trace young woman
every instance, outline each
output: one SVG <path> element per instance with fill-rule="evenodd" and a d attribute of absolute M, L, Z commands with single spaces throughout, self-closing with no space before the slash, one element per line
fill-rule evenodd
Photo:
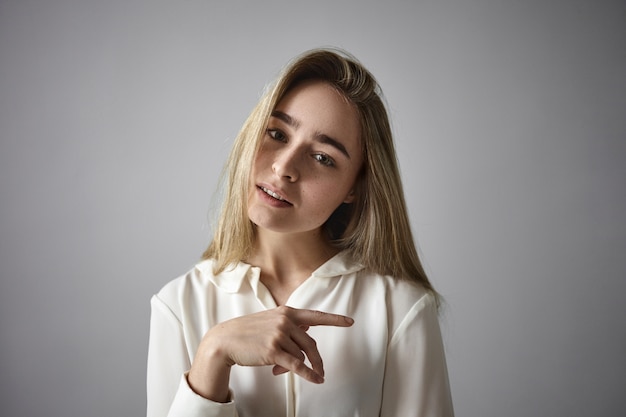
<path fill-rule="evenodd" d="M 167 284 L 151 301 L 152 310 L 148 364 L 148 416 L 318 416 L 453 416 L 442 340 L 437 317 L 438 297 L 421 266 L 411 234 L 388 117 L 375 79 L 356 59 L 338 50 L 313 50 L 302 55 L 289 64 L 249 116 L 237 138 L 226 167 L 224 203 L 214 237 L 201 262 L 183 276 Z"/>

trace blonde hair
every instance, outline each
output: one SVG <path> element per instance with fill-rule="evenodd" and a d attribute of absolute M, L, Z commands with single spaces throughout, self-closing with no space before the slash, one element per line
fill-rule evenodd
<path fill-rule="evenodd" d="M 250 169 L 272 112 L 286 93 L 304 80 L 326 81 L 357 107 L 361 128 L 361 143 L 364 162 L 355 187 L 355 201 L 351 204 L 342 204 L 328 220 L 324 227 L 332 244 L 341 250 L 345 250 L 357 261 L 377 273 L 418 282 L 436 295 L 420 262 L 411 232 L 390 124 L 380 88 L 372 74 L 353 57 L 344 51 L 333 49 L 315 49 L 302 54 L 285 67 L 275 83 L 264 94 L 245 122 L 237 137 L 225 167 L 223 205 L 213 239 L 202 258 L 215 260 L 215 273 L 221 272 L 230 264 L 238 262 L 249 254 L 255 239 L 255 227 L 248 217 L 247 208 Z"/>

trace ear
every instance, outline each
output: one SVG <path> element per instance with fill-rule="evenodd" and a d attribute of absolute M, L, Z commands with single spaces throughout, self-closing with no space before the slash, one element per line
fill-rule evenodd
<path fill-rule="evenodd" d="M 350 191 L 344 200 L 343 203 L 349 204 L 353 202 L 356 196 L 355 197 L 355 192 L 354 188 L 350 190 Z"/>

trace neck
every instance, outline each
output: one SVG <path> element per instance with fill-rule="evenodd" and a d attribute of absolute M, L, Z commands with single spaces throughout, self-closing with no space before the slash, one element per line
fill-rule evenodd
<path fill-rule="evenodd" d="M 319 230 L 314 232 L 291 234 L 277 233 L 257 228 L 254 250 L 246 260 L 247 263 L 261 268 L 261 281 L 269 288 L 278 304 L 282 303 L 294 289 L 310 276 L 312 272 L 338 252 L 328 241 Z"/>

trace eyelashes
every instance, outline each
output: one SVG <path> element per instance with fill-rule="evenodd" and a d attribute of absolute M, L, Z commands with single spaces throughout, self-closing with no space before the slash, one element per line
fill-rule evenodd
<path fill-rule="evenodd" d="M 281 142 L 285 142 L 287 141 L 287 137 L 286 136 L 282 131 L 278 129 L 268 128 L 267 130 L 267 134 L 273 139 Z"/>
<path fill-rule="evenodd" d="M 334 161 L 327 155 L 323 153 L 317 153 L 313 155 L 313 156 L 316 161 L 325 166 L 332 167 L 335 165 Z"/>
<path fill-rule="evenodd" d="M 314 160 L 321 165 L 327 167 L 335 167 L 336 164 L 334 159 L 329 155 L 323 152 L 313 152 L 311 155 Z M 288 139 L 287 135 L 279 129 L 273 128 L 268 128 L 266 131 L 267 135 L 273 140 L 282 143 L 287 143 Z"/>

